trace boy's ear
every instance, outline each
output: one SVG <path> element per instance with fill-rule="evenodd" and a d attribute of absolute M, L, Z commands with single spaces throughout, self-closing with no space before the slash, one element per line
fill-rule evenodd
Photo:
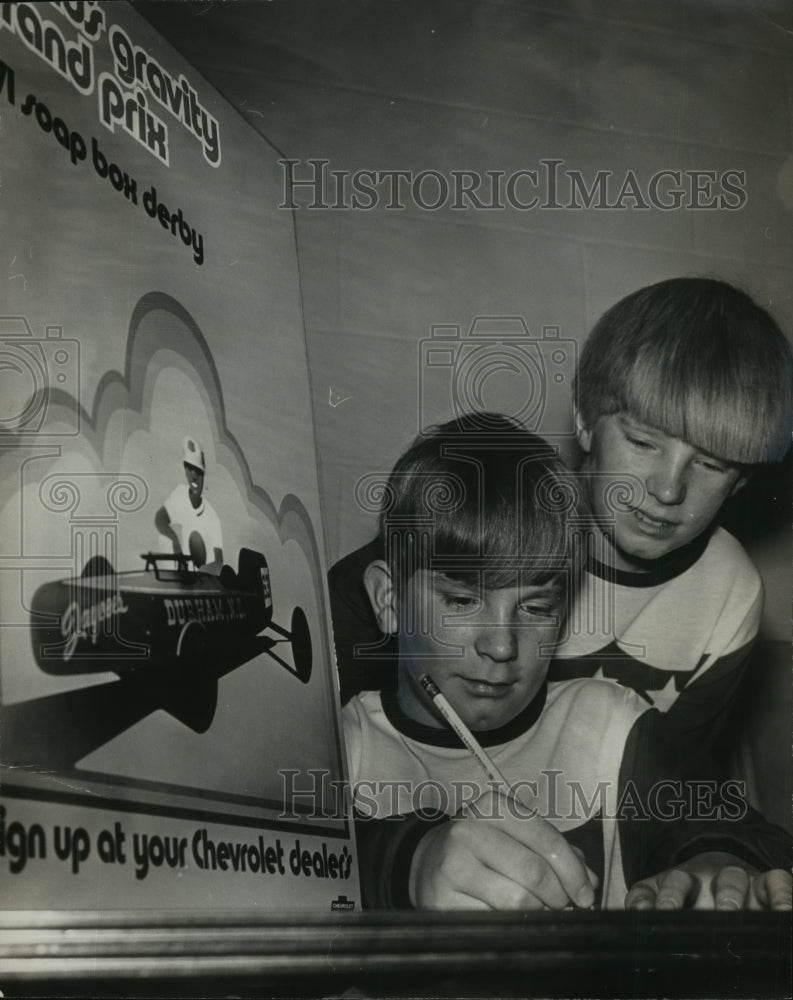
<path fill-rule="evenodd" d="M 588 453 L 591 448 L 592 431 L 585 423 L 583 416 L 577 406 L 574 406 L 574 418 L 578 443 L 582 450 Z"/>
<path fill-rule="evenodd" d="M 363 576 L 363 581 L 371 606 L 381 632 L 393 634 L 397 632 L 396 598 L 391 573 L 387 563 L 382 560 L 375 560 L 366 567 Z"/>

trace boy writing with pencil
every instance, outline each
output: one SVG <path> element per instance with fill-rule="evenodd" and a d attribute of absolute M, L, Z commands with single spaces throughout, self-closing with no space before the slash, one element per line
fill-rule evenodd
<path fill-rule="evenodd" d="M 361 693 L 344 706 L 344 726 L 357 813 L 378 820 L 408 815 L 403 823 L 358 822 L 364 903 L 381 906 L 562 908 L 568 905 L 622 907 L 631 885 L 635 905 L 663 905 L 664 895 L 689 878 L 700 888 L 697 905 L 789 907 L 791 880 L 784 868 L 789 844 L 784 834 L 747 809 L 734 790 L 684 773 L 682 760 L 657 756 L 653 731 L 658 714 L 630 689 L 582 678 L 547 686 L 548 665 L 577 573 L 577 537 L 594 529 L 585 511 L 560 509 L 559 499 L 569 492 L 570 479 L 545 443 L 506 418 L 481 413 L 476 421 L 453 422 L 416 441 L 396 465 L 389 480 L 380 530 L 385 559 L 370 562 L 363 579 L 380 630 L 397 636 L 397 676 L 380 691 Z"/>

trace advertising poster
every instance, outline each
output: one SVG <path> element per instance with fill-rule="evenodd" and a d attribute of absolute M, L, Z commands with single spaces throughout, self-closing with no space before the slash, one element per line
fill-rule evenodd
<path fill-rule="evenodd" d="M 0 304 L 0 894 L 7 909 L 354 908 L 358 894 L 352 830 L 339 795 L 344 772 L 324 583 L 324 552 L 293 218 L 277 208 L 281 181 L 277 152 L 126 4 L 20 3 L 0 7 L 0 228 L 7 268 Z"/>

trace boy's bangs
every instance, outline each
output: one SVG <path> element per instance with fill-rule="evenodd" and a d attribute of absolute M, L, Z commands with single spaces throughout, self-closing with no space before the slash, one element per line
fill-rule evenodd
<path fill-rule="evenodd" d="M 636 419 L 728 462 L 744 465 L 777 461 L 783 457 L 790 443 L 784 429 L 791 421 L 780 421 L 778 403 L 769 404 L 766 387 L 753 385 L 751 376 L 726 378 L 722 373 L 677 372 L 674 365 L 652 365 L 640 358 L 628 374 L 620 399 L 615 401 L 617 410 L 627 411 Z"/>
<path fill-rule="evenodd" d="M 527 569 L 525 564 L 518 569 L 511 569 L 500 566 L 496 568 L 486 568 L 476 571 L 465 571 L 452 568 L 443 571 L 445 577 L 470 589 L 498 590 L 507 588 L 554 587 L 561 594 L 567 590 L 571 573 L 568 565 L 559 565 L 564 560 L 557 560 L 552 566 L 541 563 Z"/>
<path fill-rule="evenodd" d="M 522 585 L 540 586 L 560 578 L 572 579 L 575 575 L 570 554 L 569 521 L 582 501 L 570 486 L 570 478 L 549 444 L 510 419 L 496 414 L 487 414 L 491 425 L 500 421 L 499 434 L 492 433 L 486 440 L 458 425 L 456 420 L 415 442 L 396 464 L 389 479 L 389 501 L 380 516 L 381 539 L 398 591 L 417 569 L 439 572 L 454 580 L 493 589 Z"/>
<path fill-rule="evenodd" d="M 570 568 L 570 546 L 565 516 L 534 507 L 522 517 L 526 524 L 519 524 L 515 508 L 509 502 L 501 502 L 482 512 L 478 509 L 463 509 L 436 519 L 433 532 L 433 549 L 428 567 L 462 583 L 493 589 L 517 586 L 541 586 L 557 579 Z"/>
<path fill-rule="evenodd" d="M 626 411 L 640 420 L 727 461 L 745 466 L 782 460 L 790 445 L 793 425 L 793 351 L 773 318 L 745 293 L 721 281 L 704 278 L 681 278 L 661 282 L 626 296 L 601 317 L 584 345 L 576 382 L 581 415 L 591 428 L 598 416 Z"/>

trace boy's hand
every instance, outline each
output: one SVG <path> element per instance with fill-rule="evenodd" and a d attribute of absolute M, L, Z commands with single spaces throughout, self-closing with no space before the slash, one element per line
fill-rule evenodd
<path fill-rule="evenodd" d="M 793 878 L 789 872 L 779 869 L 759 873 L 745 862 L 731 855 L 718 852 L 699 854 L 677 867 L 642 880 L 630 889 L 625 900 L 625 909 L 702 909 L 728 911 L 733 910 L 790 910 L 793 891 Z"/>
<path fill-rule="evenodd" d="M 571 905 L 586 908 L 592 906 L 597 877 L 553 825 L 538 816 L 523 818 L 511 814 L 502 801 L 494 800 L 499 809 L 492 809 L 492 798 L 489 814 L 483 806 L 480 816 L 466 815 L 432 828 L 424 835 L 415 852 L 410 875 L 410 898 L 418 909 L 562 909 Z"/>

